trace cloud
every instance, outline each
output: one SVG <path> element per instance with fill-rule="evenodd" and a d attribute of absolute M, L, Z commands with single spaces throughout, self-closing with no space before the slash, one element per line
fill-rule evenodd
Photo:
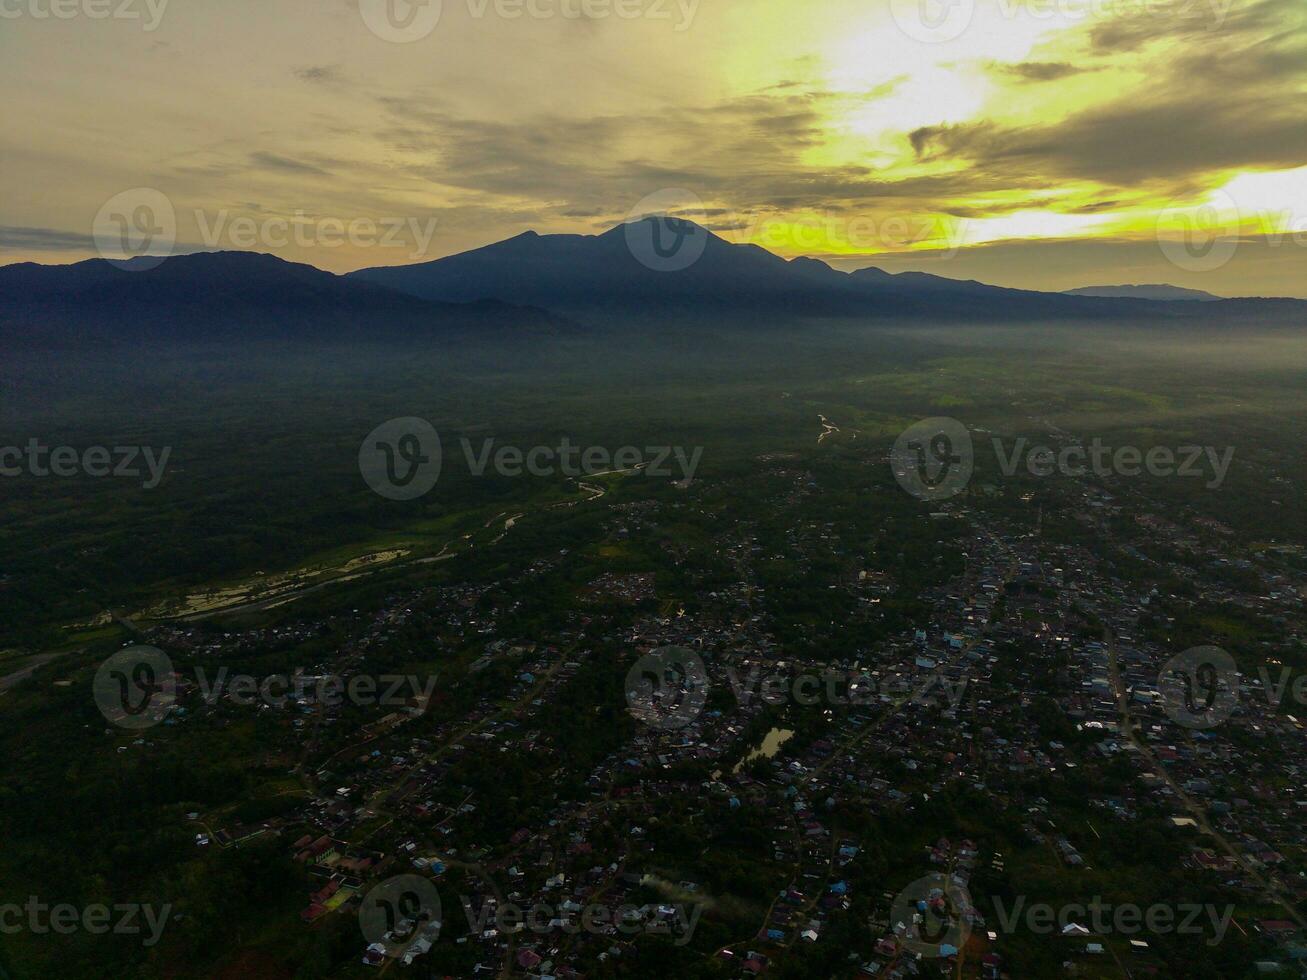
<path fill-rule="evenodd" d="M 750 218 L 760 210 L 791 208 L 838 212 L 873 207 L 916 210 L 952 196 L 1002 190 L 1012 185 L 989 175 L 892 173 L 860 163 L 815 164 L 808 156 L 828 142 L 830 114 L 867 98 L 798 88 L 772 89 L 706 104 L 672 107 L 659 112 L 578 118 L 539 114 L 505 122 L 465 116 L 426 97 L 377 96 L 386 119 L 371 135 L 390 149 L 408 173 L 424 177 L 440 187 L 482 196 L 485 205 L 534 200 L 543 211 L 563 217 L 620 220 L 633 204 L 652 191 L 675 187 L 694 192 L 725 218 L 732 212 Z"/>
<path fill-rule="evenodd" d="M 294 76 L 303 81 L 314 84 L 331 85 L 344 83 L 346 79 L 339 65 L 314 65 L 292 69 Z"/>
<path fill-rule="evenodd" d="M 1025 62 L 1014 64 L 996 64 L 992 66 L 994 70 L 1026 82 L 1042 82 L 1053 81 L 1099 69 L 1088 67 L 1077 66 L 1067 62 Z"/>
<path fill-rule="evenodd" d="M 1161 8 L 1152 15 L 1113 16 L 1093 25 L 1088 33 L 1091 53 L 1109 56 L 1140 52 L 1157 41 L 1170 44 L 1223 46 L 1253 37 L 1267 38 L 1284 32 L 1286 25 L 1303 16 L 1302 0 L 1201 0 L 1191 3 L 1179 0 L 1174 9 Z"/>
<path fill-rule="evenodd" d="M 0 250 L 11 250 L 41 252 L 88 252 L 96 247 L 91 235 L 55 229 L 8 226 L 0 226 Z"/>
<path fill-rule="evenodd" d="M 1240 169 L 1290 169 L 1307 160 L 1307 115 L 1299 98 L 1268 95 L 1255 100 L 1240 98 L 1215 98 L 1150 103 L 1124 102 L 1048 124 L 1025 127 L 1005 127 L 990 121 L 919 128 L 908 136 L 920 161 L 964 161 L 986 173 L 1041 174 L 1053 179 L 1092 180 L 1125 188 L 1142 182 L 1179 187 L 1195 184 L 1194 178 Z"/>
<path fill-rule="evenodd" d="M 316 166 L 300 161 L 294 160 L 266 151 L 254 151 L 249 158 L 250 162 L 259 168 L 290 173 L 328 176 L 328 172 Z"/>
<path fill-rule="evenodd" d="M 985 114 L 957 124 L 920 127 L 907 134 L 918 163 L 953 167 L 966 166 L 978 175 L 1007 176 L 1019 187 L 1032 180 L 1097 182 L 1107 191 L 1096 196 L 1101 202 L 1120 196 L 1115 191 L 1147 185 L 1159 193 L 1179 193 L 1219 185 L 1234 171 L 1292 169 L 1307 161 L 1307 107 L 1300 93 L 1307 82 L 1307 41 L 1301 29 L 1307 8 L 1300 0 L 1253 0 L 1228 6 L 1214 0 L 1160 16 L 1112 16 L 1064 39 L 1058 53 L 1073 51 L 1078 40 L 1086 46 L 1087 56 L 990 65 L 991 73 L 1027 82 L 1056 83 L 1086 71 L 1109 71 L 1130 83 L 1124 94 L 1080 106 L 1049 121 L 1004 121 L 1000 114 Z M 1142 85 L 1133 83 L 1135 73 L 1147 79 Z"/>

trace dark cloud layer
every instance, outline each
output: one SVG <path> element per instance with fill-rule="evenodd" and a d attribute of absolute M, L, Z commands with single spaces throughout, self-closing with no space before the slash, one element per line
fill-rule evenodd
<path fill-rule="evenodd" d="M 250 154 L 250 162 L 258 168 L 290 173 L 326 176 L 328 172 L 314 165 L 301 161 L 291 159 L 266 151 L 257 151 Z"/>
<path fill-rule="evenodd" d="M 93 238 L 88 234 L 81 234 L 56 229 L 6 226 L 0 225 L 0 250 L 7 250 L 41 252 L 86 252 L 94 249 L 95 245 Z"/>
<path fill-rule="evenodd" d="M 1150 76 L 1144 85 L 1124 91 L 1114 102 L 1073 113 L 1055 122 L 1028 126 L 1006 126 L 984 118 L 956 125 L 921 127 L 908 135 L 919 161 L 962 163 L 982 174 L 1007 174 L 1018 184 L 1038 173 L 1054 179 L 1093 181 L 1123 189 L 1145 184 L 1170 187 L 1178 193 L 1235 170 L 1294 169 L 1307 161 L 1307 33 L 1285 29 L 1286 23 L 1307 21 L 1303 0 L 1235 0 L 1218 28 L 1219 10 L 1200 4 L 1189 16 L 1119 16 L 1088 31 L 1089 60 L 1077 65 L 1049 61 L 997 66 L 996 71 L 1026 81 L 1050 81 L 1097 67 L 1092 57 L 1134 52 L 1147 59 L 1152 43 L 1183 41 L 1183 48 L 1148 62 Z"/>
<path fill-rule="evenodd" d="M 1000 73 L 1030 82 L 1039 82 L 1054 81 L 1093 70 L 1089 68 L 1077 66 L 1067 62 L 1025 62 L 1023 63 L 996 65 L 995 67 Z"/>

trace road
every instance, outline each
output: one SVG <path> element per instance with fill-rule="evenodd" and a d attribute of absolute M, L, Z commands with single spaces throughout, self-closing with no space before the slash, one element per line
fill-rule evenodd
<path fill-rule="evenodd" d="M 38 668 L 62 655 L 61 653 L 46 653 L 37 655 L 29 659 L 23 667 L 11 673 L 0 677 L 0 696 L 19 683 L 31 676 Z"/>

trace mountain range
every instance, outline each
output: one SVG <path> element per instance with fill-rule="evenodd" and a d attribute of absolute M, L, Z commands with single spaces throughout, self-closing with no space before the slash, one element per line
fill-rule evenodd
<path fill-rule="evenodd" d="M 1064 291 L 1064 295 L 1116 298 L 1134 298 L 1161 301 L 1193 301 L 1206 302 L 1217 301 L 1223 298 L 1205 291 L 1185 288 L 1167 284 L 1132 285 L 1082 287 Z"/>
<path fill-rule="evenodd" d="M 1307 301 L 1274 299 L 1229 300 L 1173 287 L 1096 287 L 1064 293 L 1025 291 L 913 272 L 894 275 L 872 267 L 846 273 L 811 257 L 786 260 L 753 244 L 732 244 L 698 225 L 673 219 L 647 218 L 595 235 L 540 235 L 532 231 L 485 247 L 420 264 L 365 269 L 342 276 L 255 252 L 196 252 L 166 259 L 96 260 L 53 266 L 23 263 L 0 267 L 0 329 L 10 342 L 42 345 L 138 343 L 264 339 L 287 341 L 372 341 L 528 332 L 549 334 L 685 314 L 759 325 L 761 317 L 922 320 L 951 323 L 1051 320 L 1126 321 L 1245 317 L 1304 318 Z M 669 241 L 689 250 L 689 262 L 658 244 L 657 235 L 671 230 Z"/>
<path fill-rule="evenodd" d="M 917 273 L 893 275 L 873 267 L 846 274 L 815 258 L 786 260 L 754 244 L 732 244 L 700 226 L 675 219 L 646 218 L 596 235 L 526 233 L 479 249 L 420 264 L 359 270 L 347 277 L 431 300 L 461 302 L 490 298 L 559 311 L 576 316 L 599 313 L 693 312 L 698 313 L 770 313 L 824 317 L 923 317 L 971 320 L 1054 316 L 1065 318 L 1128 315 L 1129 309 L 1119 304 L 1055 294 L 1023 291 Z M 682 236 L 682 248 L 693 249 L 698 258 L 684 269 L 663 270 L 650 244 L 659 222 L 673 222 Z"/>
<path fill-rule="evenodd" d="M 147 258 L 113 262 L 99 259 L 54 266 L 23 263 L 0 267 L 0 330 L 17 343 L 63 346 L 69 344 L 164 344 L 177 341 L 230 341 L 249 340 L 350 342 L 430 337 L 504 330 L 552 332 L 566 327 L 565 321 L 544 311 L 520 309 L 492 300 L 456 304 L 429 301 L 261 253 L 229 251 L 192 253 L 159 260 Z"/>

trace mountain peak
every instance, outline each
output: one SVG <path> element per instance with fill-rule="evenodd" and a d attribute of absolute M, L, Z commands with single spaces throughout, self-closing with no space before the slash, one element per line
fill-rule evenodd
<path fill-rule="evenodd" d="M 650 214 L 625 220 L 602 233 L 597 237 L 606 238 L 626 235 L 630 226 L 646 223 L 666 222 L 669 227 L 687 230 L 693 234 L 701 232 L 711 240 L 724 241 L 707 228 L 693 220 L 674 215 L 660 214 Z"/>
<path fill-rule="evenodd" d="M 833 269 L 830 265 L 822 260 L 807 256 L 797 256 L 790 260 L 791 266 L 797 269 Z"/>

